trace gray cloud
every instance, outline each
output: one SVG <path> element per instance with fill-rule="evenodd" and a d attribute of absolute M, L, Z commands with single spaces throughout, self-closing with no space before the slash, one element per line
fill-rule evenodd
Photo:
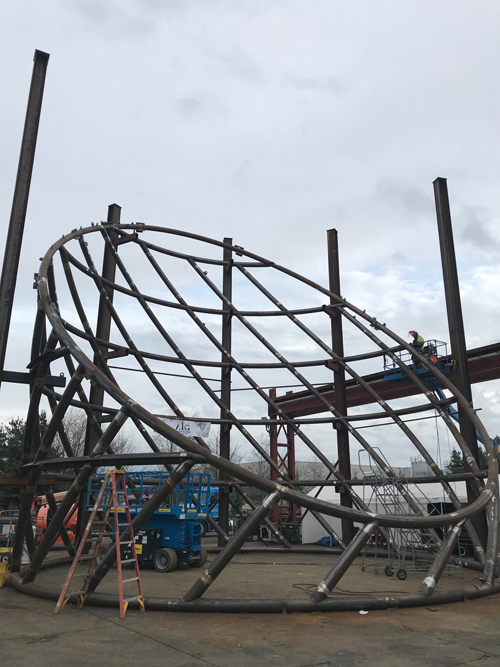
<path fill-rule="evenodd" d="M 389 202 L 391 206 L 396 207 L 404 214 L 413 218 L 420 216 L 428 216 L 434 213 L 434 204 L 432 198 L 424 193 L 421 189 L 407 184 L 402 184 L 390 179 L 386 179 L 379 183 L 377 190 L 377 196 Z"/>
<path fill-rule="evenodd" d="M 263 81 L 263 68 L 259 63 L 244 47 L 239 44 L 233 44 L 231 47 L 221 50 L 217 47 L 212 47 L 207 50 L 210 55 L 223 66 L 224 71 L 230 76 L 235 79 L 254 84 Z"/>
<path fill-rule="evenodd" d="M 161 22 L 166 19 L 174 18 L 188 10 L 188 5 L 185 0 L 170 0 L 166 2 L 159 0 L 115 0 L 108 0 L 104 2 L 97 0 L 79 0 L 74 7 L 74 11 L 78 12 L 89 24 L 103 32 L 110 33 L 117 37 L 124 34 L 129 36 L 134 35 L 148 34 L 159 31 Z"/>
<path fill-rule="evenodd" d="M 462 241 L 472 245 L 486 254 L 497 253 L 500 249 L 500 240 L 490 231 L 489 226 L 492 220 L 491 212 L 483 208 L 478 207 L 464 206 L 456 220 L 463 225 L 460 236 Z"/>
<path fill-rule="evenodd" d="M 300 76 L 290 73 L 284 77 L 284 82 L 289 85 L 300 91 L 324 92 L 332 94 L 336 96 L 341 96 L 346 94 L 348 90 L 348 86 L 341 82 L 334 76 L 319 77 L 309 76 Z"/>
<path fill-rule="evenodd" d="M 208 115 L 217 116 L 223 115 L 227 113 L 226 108 L 218 98 L 212 94 L 206 91 L 202 91 L 193 93 L 176 101 L 177 107 L 184 118 L 189 121 Z"/>

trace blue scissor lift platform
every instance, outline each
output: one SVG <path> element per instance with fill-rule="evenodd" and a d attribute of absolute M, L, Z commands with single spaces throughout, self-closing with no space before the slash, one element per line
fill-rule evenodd
<path fill-rule="evenodd" d="M 448 376 L 450 372 L 447 345 L 445 342 L 433 339 L 424 342 L 422 354 L 432 361 L 437 369 Z M 398 382 L 408 381 L 408 377 L 393 358 L 388 355 L 384 355 L 384 379 L 391 381 Z M 429 377 L 433 377 L 424 366 L 417 364 L 415 368 L 415 357 L 407 350 L 394 353 L 398 359 L 413 370 L 413 372 L 420 376 L 425 380 Z"/>
<path fill-rule="evenodd" d="M 168 572 L 185 564 L 191 567 L 201 567 L 206 563 L 207 555 L 201 544 L 201 523 L 207 516 L 210 493 L 210 475 L 205 473 L 188 473 L 165 501 L 135 536 L 135 547 L 139 564 L 151 563 L 158 572 Z M 128 501 L 132 521 L 146 503 L 171 474 L 166 471 L 150 470 L 137 472 L 126 470 L 125 479 L 129 486 Z M 91 511 L 93 507 L 92 497 L 96 497 L 103 482 L 105 474 L 98 474 L 91 477 L 88 484 L 86 510 Z M 125 506 L 122 498 L 118 507 L 119 523 L 125 523 Z M 103 500 L 104 507 L 112 488 L 110 483 Z M 127 548 L 131 551 L 130 547 L 126 547 L 121 550 L 124 558 L 128 556 Z M 112 527 L 111 540 L 117 539 Z"/>
<path fill-rule="evenodd" d="M 395 353 L 397 357 L 424 381 L 438 399 L 443 400 L 447 398 L 435 377 L 423 366 L 418 364 L 415 368 L 415 359 L 411 353 L 405 350 Z M 446 343 L 438 340 L 429 340 L 424 342 L 423 355 L 431 360 L 434 364 L 436 368 L 446 375 L 450 375 L 450 366 Z M 407 376 L 392 357 L 388 355 L 384 355 L 384 379 L 389 381 L 402 382 L 409 380 Z M 451 405 L 443 407 L 455 421 L 459 422 L 458 413 L 457 409 Z M 490 440 L 498 452 L 498 444 L 495 440 Z M 478 442 L 483 443 L 478 432 L 477 437 Z"/>

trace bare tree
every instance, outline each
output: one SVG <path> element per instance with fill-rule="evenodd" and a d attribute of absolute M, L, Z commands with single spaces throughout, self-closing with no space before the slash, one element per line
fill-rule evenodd
<path fill-rule="evenodd" d="M 212 430 L 208 438 L 205 439 L 205 443 L 213 454 L 220 455 L 220 428 L 212 429 Z M 220 472 L 217 468 L 207 463 L 205 464 L 200 464 L 195 467 L 196 472 L 210 473 L 212 482 L 219 480 Z M 243 457 L 240 444 L 233 441 L 231 443 L 229 460 L 234 463 L 239 464 L 243 461 Z"/>
<path fill-rule="evenodd" d="M 75 456 L 84 456 L 84 451 L 87 423 L 87 416 L 84 411 L 76 408 L 70 408 L 67 412 L 63 420 L 64 428 L 72 448 Z M 118 454 L 127 453 L 133 451 L 135 443 L 134 438 L 129 434 L 123 432 L 123 430 L 118 433 L 112 443 L 113 451 Z M 58 450 L 62 451 L 62 445 L 57 435 L 55 443 Z"/>
<path fill-rule="evenodd" d="M 155 431 L 152 431 L 150 434 L 153 440 L 161 452 L 170 453 L 178 452 L 183 450 L 172 442 L 166 438 Z"/>
<path fill-rule="evenodd" d="M 174 443 L 154 431 L 150 434 L 155 443 L 162 452 L 172 453 L 185 451 Z M 210 452 L 220 455 L 220 432 L 218 428 L 212 429 L 209 437 L 203 439 Z M 197 464 L 193 469 L 193 472 L 200 472 L 210 474 L 213 482 L 219 480 L 219 470 L 210 464 Z M 239 464 L 243 459 L 241 452 L 241 447 L 239 443 L 231 443 L 230 461 Z"/>
<path fill-rule="evenodd" d="M 270 464 L 266 460 L 253 446 L 251 452 L 244 464 L 245 467 L 252 472 L 264 478 L 270 478 Z M 263 450 L 269 455 L 270 449 L 269 434 L 262 434 L 260 440 L 260 444 Z"/>

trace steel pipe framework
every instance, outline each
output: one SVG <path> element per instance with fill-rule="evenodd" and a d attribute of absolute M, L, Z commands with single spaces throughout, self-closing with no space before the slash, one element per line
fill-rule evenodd
<path fill-rule="evenodd" d="M 285 548 L 290 546 L 266 515 L 278 500 L 304 508 L 328 526 L 324 516 L 342 518 L 347 540 L 338 540 L 344 552 L 309 602 L 279 602 L 292 610 L 340 609 L 343 604 L 325 599 L 376 528 L 388 537 L 390 528 L 434 530 L 450 528 L 420 594 L 392 596 L 390 606 L 416 605 L 419 599 L 449 601 L 469 595 L 469 591 L 433 591 L 463 524 L 469 532 L 485 582 L 480 591 L 487 593 L 498 589 L 494 574 L 498 571 L 498 466 L 496 454 L 486 430 L 466 399 L 445 375 L 384 324 L 340 296 L 338 265 L 332 259 L 329 289 L 238 246 L 178 230 L 138 223 L 117 224 L 118 215 L 109 215 L 108 222 L 74 230 L 53 244 L 42 260 L 37 280 L 39 302 L 48 323 L 46 328 L 38 316 L 33 350 L 45 350 L 34 364 L 39 387 L 33 394 L 29 420 L 33 430 L 42 396 L 47 396 L 53 416 L 41 444 L 27 438 L 24 456 L 37 454 L 27 467 L 28 477 L 14 549 L 13 585 L 20 590 L 37 592 L 34 580 L 54 540 L 64 528 L 64 519 L 97 465 L 112 465 L 127 458 L 113 455 L 113 439 L 126 421 L 134 425 L 152 452 L 131 457 L 143 465 L 154 460 L 170 468 L 185 457 L 192 462 L 180 465 L 180 472 L 202 461 L 218 470 L 223 491 L 221 546 L 227 543 L 229 485 L 235 485 L 253 508 L 253 514 L 196 584 L 184 595 L 184 602 L 168 603 L 171 610 L 251 610 L 275 611 L 275 601 L 195 601 L 221 572 L 255 526 L 264 521 Z M 383 417 L 389 419 L 404 442 L 426 459 L 455 509 L 451 513 L 431 516 L 421 512 L 385 458 L 355 426 Z M 251 429 L 264 424 L 284 426 L 328 470 L 327 480 L 317 480 L 320 486 L 344 482 L 344 500 L 340 506 L 301 492 L 292 475 L 284 472 L 269 453 L 265 444 Z M 450 482 L 429 453 L 429 449 L 401 417 L 434 409 L 471 465 L 467 479 L 478 490 L 475 500 L 463 508 Z M 166 424 L 152 409 L 160 401 L 169 407 L 171 418 L 186 418 L 157 364 L 180 364 L 213 409 L 194 418 L 221 425 L 220 452 L 200 437 L 188 438 Z M 20 579 L 20 555 L 38 479 L 50 468 L 73 467 L 78 475 Z M 374 513 L 356 492 L 356 482 L 346 477 L 349 467 L 349 442 L 356 442 L 368 452 L 383 476 L 389 477 L 407 502 L 408 514 Z M 413 408 L 393 408 L 352 365 L 382 355 L 390 357 L 410 384 L 423 396 L 422 404 Z M 267 394 L 254 372 L 289 373 L 321 406 L 327 417 L 301 420 L 287 414 L 273 392 Z M 268 328 L 259 325 L 261 316 L 271 323 L 276 315 L 281 328 L 287 324 L 306 338 L 315 351 L 309 359 L 293 360 L 264 334 Z M 261 269 L 310 289 L 313 304 L 323 297 L 326 306 L 288 307 L 254 274 Z M 479 433 L 486 450 L 489 469 L 481 474 L 471 455 L 470 447 L 445 410 L 449 403 L 455 403 Z M 69 405 L 83 409 L 88 420 L 86 457 L 73 457 L 61 423 Z M 359 384 L 381 411 L 349 416 L 343 388 L 345 376 Z M 174 283 L 168 262 L 182 262 L 205 295 L 201 303 L 190 304 Z M 272 474 L 272 479 L 231 461 L 231 440 L 236 434 Z M 412 368 L 401 361 L 397 351 L 405 350 L 451 394 L 444 402 L 435 398 Z M 158 236 L 178 238 L 185 245 L 195 241 L 223 251 L 222 257 L 203 257 L 157 244 Z M 115 356 L 127 357 L 129 369 L 141 371 L 140 389 L 135 393 L 126 392 L 110 362 Z M 250 419 L 244 409 L 241 418 L 231 398 L 238 382 L 253 392 L 249 404 L 260 404 L 265 420 Z M 51 364 L 64 362 L 72 377 L 63 395 L 42 384 Z M 136 307 L 159 342 L 153 350 L 142 350 L 130 312 Z M 337 426 L 339 455 L 334 458 L 318 444 L 315 429 L 324 423 Z M 319 388 L 310 376 L 327 361 L 341 392 L 334 399 Z M 255 287 L 272 305 L 272 310 L 249 310 L 246 301 L 240 309 L 237 295 L 244 293 L 241 284 Z M 371 349 L 345 358 L 342 339 L 350 330 L 363 333 Z M 486 556 L 470 520 L 486 509 L 489 519 L 489 536 Z M 244 332 L 246 350 L 263 349 L 269 361 L 236 358 L 236 339 Z M 77 285 L 92 286 L 100 304 L 97 328 L 90 323 L 88 297 Z M 66 459 L 52 462 L 45 457 L 58 432 L 65 443 Z M 215 354 L 190 355 L 186 321 L 193 325 L 200 351 L 210 344 Z M 153 432 L 174 444 L 182 452 L 177 459 L 161 454 Z M 204 365 L 220 369 L 219 392 L 198 372 Z M 166 313 L 178 313 L 185 318 L 182 337 L 166 325 Z M 316 326 L 306 324 L 308 317 L 323 317 L 334 343 L 323 340 Z M 149 275 L 148 294 L 140 290 L 124 259 L 134 270 L 141 265 L 141 285 Z M 242 488 L 254 487 L 270 499 L 257 506 Z M 366 609 L 384 606 L 386 602 L 375 596 L 354 602 Z M 96 245 L 104 248 L 106 261 L 100 274 L 92 255 Z M 55 279 L 61 280 L 72 301 L 58 303 Z M 174 302 L 156 296 L 152 280 L 172 294 Z M 355 521 L 365 526 L 352 541 L 350 528 Z M 219 335 L 214 333 L 213 318 L 219 318 Z M 89 598 L 101 601 L 107 598 L 94 592 Z M 221 308 L 209 306 L 218 299 Z M 149 597 L 148 608 L 156 607 Z"/>

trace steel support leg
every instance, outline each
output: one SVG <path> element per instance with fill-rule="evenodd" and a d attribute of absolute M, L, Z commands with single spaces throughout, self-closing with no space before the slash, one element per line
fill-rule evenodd
<path fill-rule="evenodd" d="M 318 603 L 327 598 L 330 593 L 358 555 L 378 526 L 378 522 L 373 522 L 364 526 L 356 535 L 344 551 L 335 565 L 328 573 L 311 596 L 312 602 Z"/>
<path fill-rule="evenodd" d="M 280 496 L 279 492 L 274 492 L 265 498 L 264 500 L 245 522 L 229 542 L 210 565 L 205 572 L 195 583 L 182 599 L 186 602 L 190 602 L 201 597 L 208 588 L 219 575 L 248 538 L 260 524 L 267 515 L 274 504 L 279 500 Z"/>
<path fill-rule="evenodd" d="M 76 553 L 75 547 L 74 546 L 64 524 L 63 523 L 59 529 L 59 534 L 64 544 L 69 556 L 74 557 Z M 57 505 L 52 489 L 48 489 L 46 492 L 46 496 L 49 507 L 52 512 L 54 516 L 57 511 Z"/>
<path fill-rule="evenodd" d="M 451 527 L 446 537 L 441 544 L 440 548 L 420 588 L 420 593 L 425 596 L 430 596 L 433 592 L 442 574 L 452 555 L 452 553 L 463 527 L 464 522 L 462 521 Z"/>
<path fill-rule="evenodd" d="M 496 563 L 499 539 L 499 503 L 498 486 L 488 506 L 489 521 L 488 538 L 486 553 L 486 560 L 483 572 L 483 581 L 491 586 L 494 582 L 496 567 Z"/>
<path fill-rule="evenodd" d="M 30 558 L 33 556 L 36 550 L 36 543 L 35 538 L 33 532 L 33 525 L 31 521 L 29 521 L 26 527 L 26 531 L 25 535 L 26 545 Z"/>
<path fill-rule="evenodd" d="M 266 516 L 263 521 L 277 540 L 281 543 L 281 545 L 287 549 L 291 549 L 293 547 L 290 543 L 283 535 L 272 521 Z M 234 486 L 242 497 L 245 502 L 254 510 L 258 507 L 257 506 L 243 489 L 241 486 L 235 483 Z"/>

